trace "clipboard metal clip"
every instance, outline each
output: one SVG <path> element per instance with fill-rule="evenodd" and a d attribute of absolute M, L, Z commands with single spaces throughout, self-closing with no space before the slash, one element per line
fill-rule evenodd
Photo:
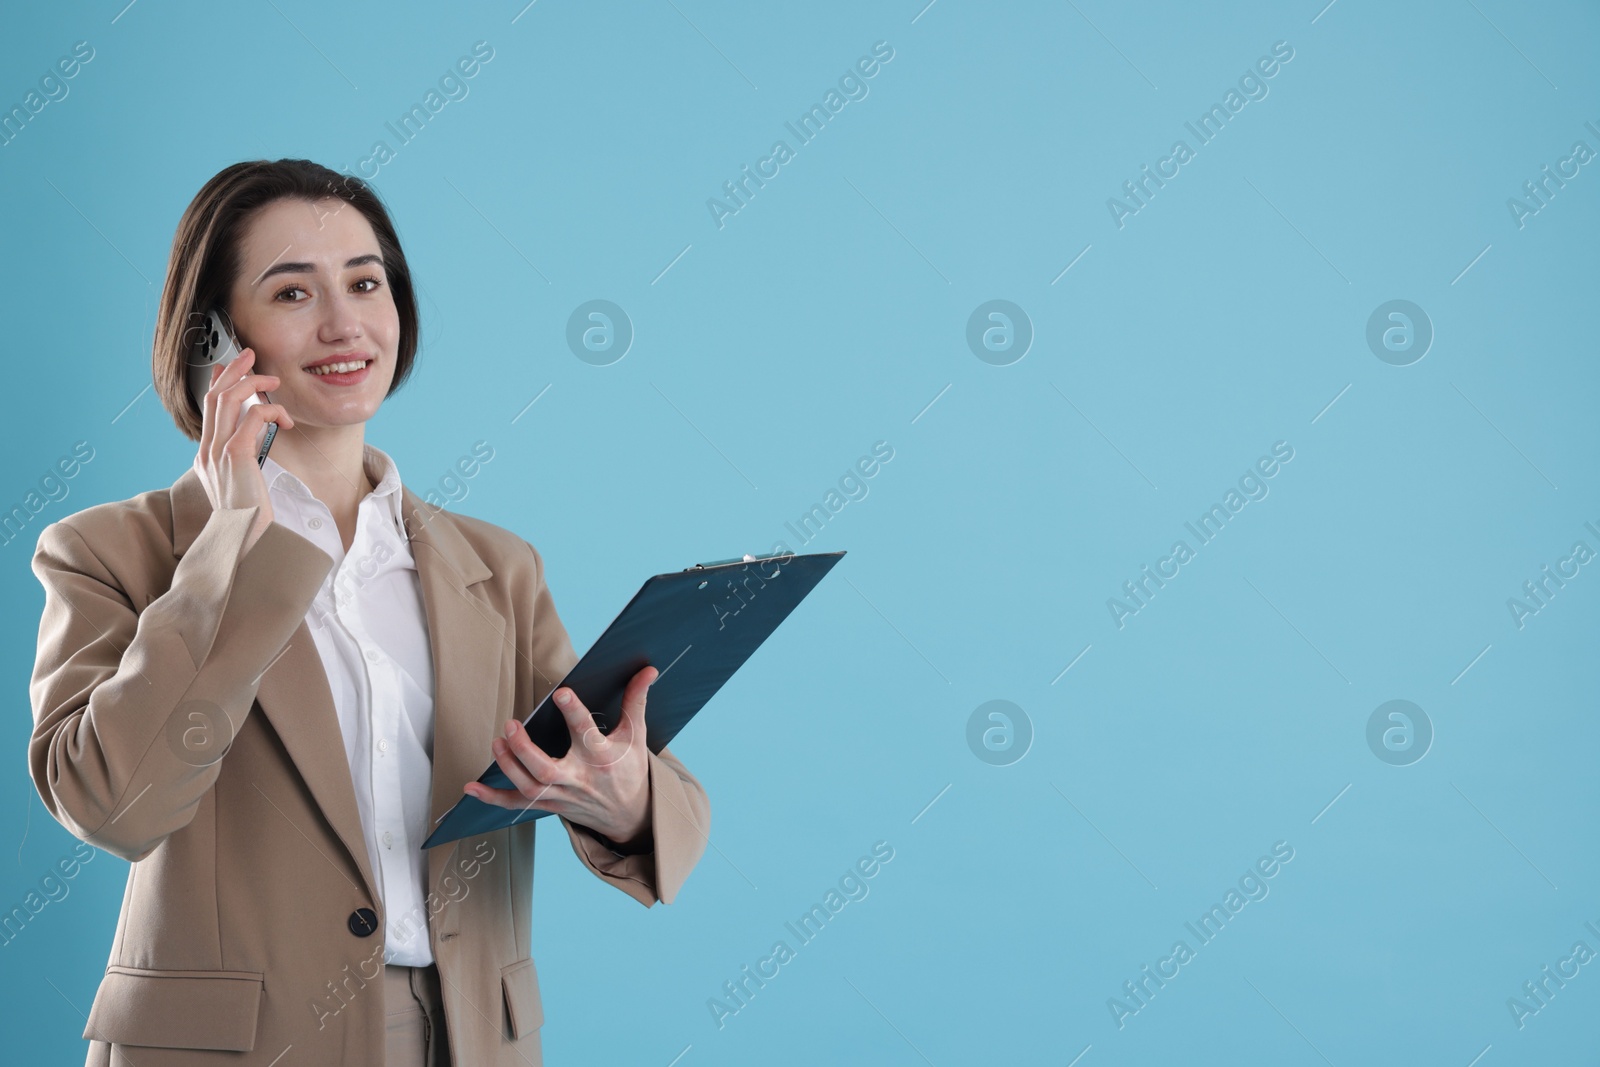
<path fill-rule="evenodd" d="M 766 555 L 756 555 L 746 554 L 741 557 L 698 564 L 684 569 L 686 571 L 701 570 L 731 564 L 754 562 L 769 560 L 786 560 L 794 557 L 794 553 L 775 553 Z"/>

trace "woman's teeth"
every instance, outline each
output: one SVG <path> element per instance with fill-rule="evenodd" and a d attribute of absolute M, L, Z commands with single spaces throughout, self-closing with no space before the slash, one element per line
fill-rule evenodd
<path fill-rule="evenodd" d="M 310 368 L 312 374 L 348 373 L 362 368 L 371 360 L 360 360 L 356 361 L 328 364 Z"/>

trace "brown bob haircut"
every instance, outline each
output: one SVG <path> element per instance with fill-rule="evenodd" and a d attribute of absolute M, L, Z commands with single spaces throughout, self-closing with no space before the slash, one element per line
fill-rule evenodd
<path fill-rule="evenodd" d="M 332 197 L 341 200 L 362 212 L 375 234 L 399 320 L 398 354 L 389 396 L 403 384 L 413 368 L 419 339 L 419 318 L 410 272 L 388 213 L 374 190 L 357 176 L 338 173 L 304 158 L 239 162 L 224 169 L 210 179 L 189 204 L 179 222 L 169 258 L 153 339 L 152 372 L 158 395 L 180 430 L 193 442 L 201 439 L 202 410 L 189 391 L 186 370 L 195 328 L 213 306 L 223 308 L 242 267 L 242 236 L 255 211 L 282 198 L 315 202 Z"/>

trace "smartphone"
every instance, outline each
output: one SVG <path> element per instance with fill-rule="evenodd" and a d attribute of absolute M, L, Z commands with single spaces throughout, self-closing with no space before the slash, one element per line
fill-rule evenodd
<path fill-rule="evenodd" d="M 241 354 L 242 347 L 220 308 L 214 308 L 202 319 L 198 312 L 191 315 L 194 324 L 190 328 L 191 353 L 188 362 L 188 383 L 197 404 L 203 408 L 204 398 L 210 386 L 212 369 L 216 364 L 227 365 Z M 257 464 L 263 465 L 278 430 L 277 422 L 269 422 L 257 438 Z M 252 406 L 272 399 L 258 390 L 243 402 L 240 416 Z"/>

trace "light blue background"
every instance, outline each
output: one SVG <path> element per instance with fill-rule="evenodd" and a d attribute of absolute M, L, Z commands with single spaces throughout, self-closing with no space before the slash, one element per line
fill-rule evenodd
<path fill-rule="evenodd" d="M 205 179 L 234 160 L 295 155 L 347 170 L 479 39 L 495 57 L 377 176 L 419 282 L 425 336 L 418 375 L 368 427 L 420 493 L 481 439 L 496 451 L 455 509 L 504 525 L 539 545 L 573 643 L 585 649 L 646 575 L 771 547 L 879 439 L 895 456 L 805 549 L 850 554 L 674 746 L 713 799 L 712 845 L 673 906 L 644 910 L 588 875 L 559 834 L 542 833 L 532 942 L 544 989 L 546 1061 L 659 1064 L 996 1063 L 1553 1064 L 1593 1055 L 1600 1029 L 1600 964 L 1590 964 L 1520 1030 L 1505 1003 L 1600 923 L 1595 750 L 1600 575 L 1589 565 L 1519 631 L 1505 602 L 1600 522 L 1593 322 L 1600 165 L 1590 164 L 1520 229 L 1506 202 L 1600 123 L 1596 6 L 1578 2 L 1012 3 L 743 5 L 729 2 L 218 5 L 121 1 L 8 10 L 0 47 L 0 103 L 9 108 L 78 39 L 96 56 L 0 155 L 8 393 L 0 500 L 9 509 L 79 439 L 96 457 L 0 556 L 9 630 L 0 908 L 15 906 L 74 840 L 43 811 L 26 772 L 27 688 L 43 595 L 27 564 L 38 529 L 81 508 L 171 484 L 194 456 L 147 385 L 155 307 L 176 220 Z M 6 1059 L 76 1063 L 128 869 L 103 853 L 0 954 Z M 1279 440 L 1295 458 L 1121 630 L 1105 605 Z M 1105 205 L 1280 40 L 1295 53 L 1253 101 L 1121 230 Z M 895 58 L 720 230 L 705 204 L 881 40 Z M 1159 957 L 1277 840 L 1295 858 L 1121 1030 L 1106 1002 Z M 721 1030 L 706 1006 L 879 840 L 895 858 Z M 596 297 L 626 308 L 637 334 L 625 359 L 596 368 L 566 348 L 568 314 Z M 1419 363 L 1392 367 L 1366 347 L 1367 316 L 1392 298 L 1419 303 L 1437 334 Z M 1020 304 L 1037 334 L 1021 361 L 993 367 L 965 345 L 967 316 L 991 298 Z M 1367 748 L 1368 715 L 1396 697 L 1421 705 L 1437 734 L 1419 763 L 1391 767 Z M 993 698 L 1019 704 L 1035 734 L 1020 762 L 991 767 L 967 748 L 967 718 Z"/>

